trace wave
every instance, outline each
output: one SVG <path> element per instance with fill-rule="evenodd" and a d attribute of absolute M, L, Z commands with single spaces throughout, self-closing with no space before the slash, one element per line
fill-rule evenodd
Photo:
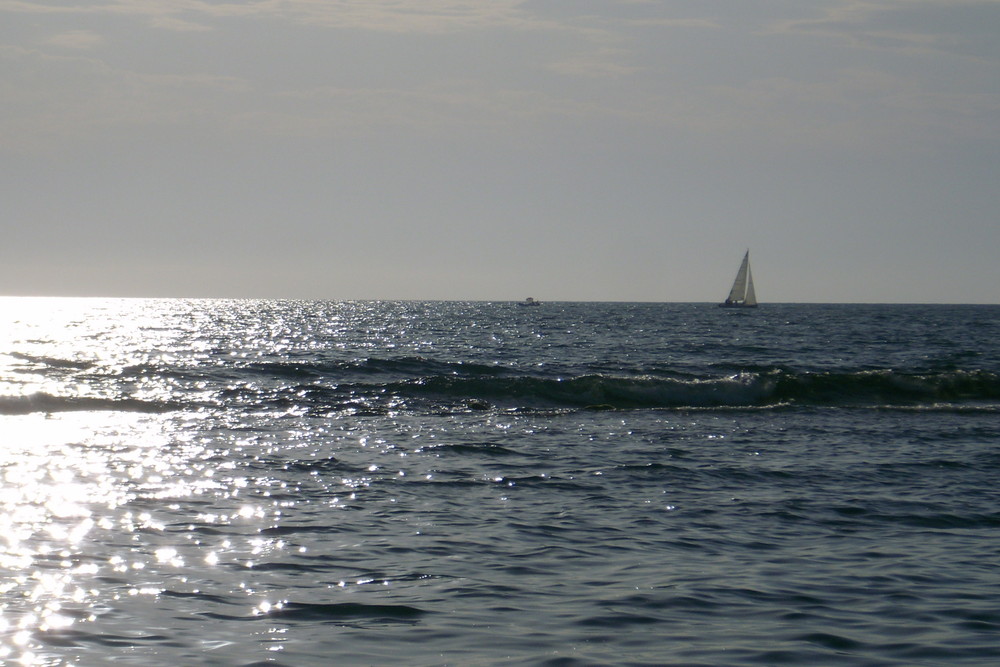
<path fill-rule="evenodd" d="M 644 408 L 700 408 L 814 406 L 849 407 L 966 407 L 996 409 L 1000 403 L 1000 375 L 984 371 L 954 371 L 919 374 L 900 373 L 890 370 L 843 373 L 800 373 L 781 371 L 742 373 L 716 378 L 688 378 L 626 377 L 587 375 L 569 378 L 549 378 L 529 377 L 499 378 L 431 377 L 390 385 L 391 392 L 398 394 L 461 400 L 467 402 L 483 401 L 502 406 L 629 409 Z"/>
<path fill-rule="evenodd" d="M 822 405 L 867 406 L 925 406 L 945 404 L 958 405 L 976 403 L 994 404 L 1000 400 L 1000 377 L 997 373 L 980 370 L 954 370 L 919 373 L 906 373 L 885 369 L 846 373 L 778 374 L 775 391 L 778 395 L 800 403 Z"/>
<path fill-rule="evenodd" d="M 684 380 L 649 378 L 629 378 L 599 375 L 585 375 L 571 378 L 550 378 L 528 377 L 506 378 L 472 378 L 436 377 L 417 380 L 394 386 L 394 390 L 415 395 L 462 398 L 468 401 L 481 401 L 508 406 L 535 407 L 647 408 L 652 407 L 713 407 L 759 403 L 763 399 L 766 387 L 739 377 L 714 380 Z"/>
<path fill-rule="evenodd" d="M 485 375 L 448 373 L 404 378 L 366 378 L 360 382 L 330 377 L 297 382 L 281 376 L 279 383 L 258 384 L 256 376 L 219 390 L 216 405 L 229 407 L 250 406 L 280 410 L 305 410 L 316 415 L 345 412 L 357 415 L 382 415 L 395 411 L 559 410 L 676 409 L 770 409 L 814 407 L 957 411 L 1000 411 L 1000 375 L 986 371 L 944 371 L 928 373 L 907 373 L 890 370 L 871 370 L 851 372 L 799 372 L 775 369 L 736 373 L 717 377 L 588 374 L 566 377 L 518 375 L 510 368 L 502 374 Z"/>
<path fill-rule="evenodd" d="M 370 359 L 351 361 L 255 362 L 246 366 L 223 366 L 206 373 L 204 368 L 160 370 L 154 374 L 170 381 L 171 401 L 132 399 L 127 388 L 136 377 L 121 377 L 107 397 L 69 397 L 40 392 L 17 396 L 0 396 L 0 415 L 76 411 L 165 412 L 184 409 L 257 409 L 310 412 L 315 415 L 343 412 L 358 415 L 379 415 L 394 411 L 414 411 L 634 409 L 770 409 L 804 407 L 875 408 L 917 410 L 1000 411 L 1000 374 L 984 370 L 943 370 L 928 372 L 904 372 L 888 369 L 841 372 L 806 372 L 775 368 L 758 368 L 714 376 L 664 371 L 649 375 L 589 373 L 562 376 L 526 373 L 515 368 L 475 363 L 443 362 L 413 357 L 394 360 Z"/>

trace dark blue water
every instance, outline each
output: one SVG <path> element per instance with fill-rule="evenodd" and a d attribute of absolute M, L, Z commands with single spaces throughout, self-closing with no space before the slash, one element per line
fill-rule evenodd
<path fill-rule="evenodd" d="M 419 303 L 169 300 L 5 299 L 0 320 L 0 661 L 45 664 L 775 665 L 780 664 L 932 665 L 1000 664 L 1000 306 L 766 305 L 754 311 L 723 310 L 708 304 Z"/>

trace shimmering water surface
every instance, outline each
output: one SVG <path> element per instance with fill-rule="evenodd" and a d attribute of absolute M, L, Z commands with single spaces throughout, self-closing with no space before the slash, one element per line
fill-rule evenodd
<path fill-rule="evenodd" d="M 546 304 L 47 299 L 0 299 L 0 664 L 72 664 L 753 665 L 792 664 L 922 665 L 1000 664 L 1000 308 L 988 306 L 765 305 L 754 311 L 729 311 L 706 304 Z"/>

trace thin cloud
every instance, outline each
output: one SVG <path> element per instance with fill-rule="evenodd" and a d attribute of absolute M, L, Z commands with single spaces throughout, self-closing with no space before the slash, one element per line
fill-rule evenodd
<path fill-rule="evenodd" d="M 12 76 L 0 76 L 0 95 L 5 101 L 5 111 L 0 116 L 0 145 L 9 148 L 29 149 L 55 145 L 73 138 L 80 138 L 103 129 L 179 124 L 204 121 L 209 109 L 224 109 L 229 101 L 250 91 L 249 83 L 239 79 L 199 73 L 185 75 L 140 73 L 114 68 L 98 59 L 81 55 L 57 55 L 19 47 L 0 47 L 0 72 L 11 72 Z"/>
<path fill-rule="evenodd" d="M 0 12 L 35 14 L 95 15 L 100 14 L 143 17 L 155 26 L 168 29 L 186 30 L 206 28 L 205 21 L 228 18 L 269 18 L 326 27 L 349 28 L 393 32 L 414 32 L 433 33 L 501 25 L 516 26 L 524 24 L 525 18 L 518 9 L 520 0 L 422 0 L 418 3 L 404 0 L 265 0 L 250 3 L 226 2 L 217 3 L 194 0 L 175 0 L 168 3 L 150 0 L 120 0 L 116 2 L 96 2 L 67 5 L 57 5 L 19 0 L 1 0 Z"/>
<path fill-rule="evenodd" d="M 44 44 L 66 49 L 81 50 L 88 50 L 102 45 L 105 41 L 104 37 L 94 32 L 86 30 L 74 30 L 56 34 L 51 36 L 44 40 Z"/>
<path fill-rule="evenodd" d="M 562 74 L 580 77 L 599 78 L 628 76 L 640 71 L 639 67 L 627 64 L 628 59 L 633 56 L 632 52 L 623 49 L 605 48 L 600 48 L 596 50 L 573 55 L 561 60 L 551 63 L 547 66 L 549 70 Z"/>
<path fill-rule="evenodd" d="M 980 58 L 995 60 L 1000 56 L 1000 50 L 996 38 L 996 30 L 1000 23 L 1000 0 L 934 0 L 918 3 L 906 0 L 849 1 L 827 10 L 819 18 L 780 22 L 777 30 L 789 32 L 821 35 L 841 40 L 857 48 L 877 50 L 898 50 Z"/>
<path fill-rule="evenodd" d="M 212 27 L 203 23 L 182 19 L 175 16 L 163 15 L 150 17 L 150 26 L 165 30 L 180 32 L 205 32 L 213 30 Z"/>
<path fill-rule="evenodd" d="M 317 137 L 375 135 L 385 128 L 401 128 L 427 135 L 453 136 L 460 132 L 500 132 L 513 127 L 521 129 L 535 124 L 621 115 L 618 109 L 563 98 L 540 91 L 481 87 L 476 82 L 466 82 L 402 89 L 325 88 L 275 94 L 262 101 L 258 108 L 237 113 L 228 124 L 229 130 L 256 135 L 313 136 Z"/>

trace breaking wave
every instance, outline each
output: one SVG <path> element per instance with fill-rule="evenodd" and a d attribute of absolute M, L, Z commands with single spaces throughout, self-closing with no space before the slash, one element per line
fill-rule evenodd
<path fill-rule="evenodd" d="M 854 407 L 894 407 L 977 404 L 981 407 L 1000 407 L 1000 375 L 982 371 L 954 371 L 926 374 L 906 374 L 883 370 L 848 373 L 793 373 L 781 371 L 762 373 L 743 373 L 717 378 L 684 379 L 644 377 L 634 378 L 597 375 L 550 379 L 533 377 L 491 378 L 437 377 L 420 379 L 391 387 L 397 393 L 488 401 L 500 405 L 519 404 L 524 406 L 638 408 L 691 408 L 809 406 Z"/>
<path fill-rule="evenodd" d="M 710 374 L 721 369 L 704 369 L 698 374 L 667 368 L 645 369 L 615 368 L 605 363 L 561 369 L 547 367 L 526 369 L 477 361 L 441 361 L 412 356 L 396 358 L 336 359 L 292 358 L 233 363 L 229 361 L 174 365 L 151 362 L 103 373 L 87 367 L 79 379 L 93 388 L 91 396 L 66 396 L 43 392 L 0 397 L 0 414 L 81 411 L 163 412 L 201 408 L 299 410 L 321 413 L 341 412 L 381 414 L 391 410 L 418 412 L 461 409 L 548 410 L 604 409 L 765 409 L 801 407 L 876 408 L 1000 411 L 1000 374 L 985 370 L 900 371 L 892 369 L 822 372 L 761 366 Z M 161 401 L 135 397 L 141 387 L 159 386 L 169 397 Z M 62 369 L 67 363 L 50 364 Z"/>
<path fill-rule="evenodd" d="M 348 373 L 298 369 L 291 378 L 285 366 L 267 382 L 262 382 L 263 367 L 253 368 L 254 379 L 229 385 L 218 394 L 218 401 L 229 407 L 245 403 L 268 404 L 275 408 L 380 413 L 387 410 L 420 411 L 459 409 L 520 409 L 524 410 L 579 409 L 716 409 L 749 408 L 764 409 L 806 407 L 1000 410 L 1000 376 L 993 372 L 955 370 L 924 373 L 904 373 L 891 370 L 869 370 L 853 372 L 796 372 L 776 369 L 741 372 L 717 377 L 592 374 L 553 376 L 520 373 L 510 368 L 495 368 L 484 374 L 460 364 L 440 364 L 429 374 L 430 367 L 410 362 L 419 375 L 406 377 L 398 365 L 387 376 L 359 377 L 354 371 Z"/>

